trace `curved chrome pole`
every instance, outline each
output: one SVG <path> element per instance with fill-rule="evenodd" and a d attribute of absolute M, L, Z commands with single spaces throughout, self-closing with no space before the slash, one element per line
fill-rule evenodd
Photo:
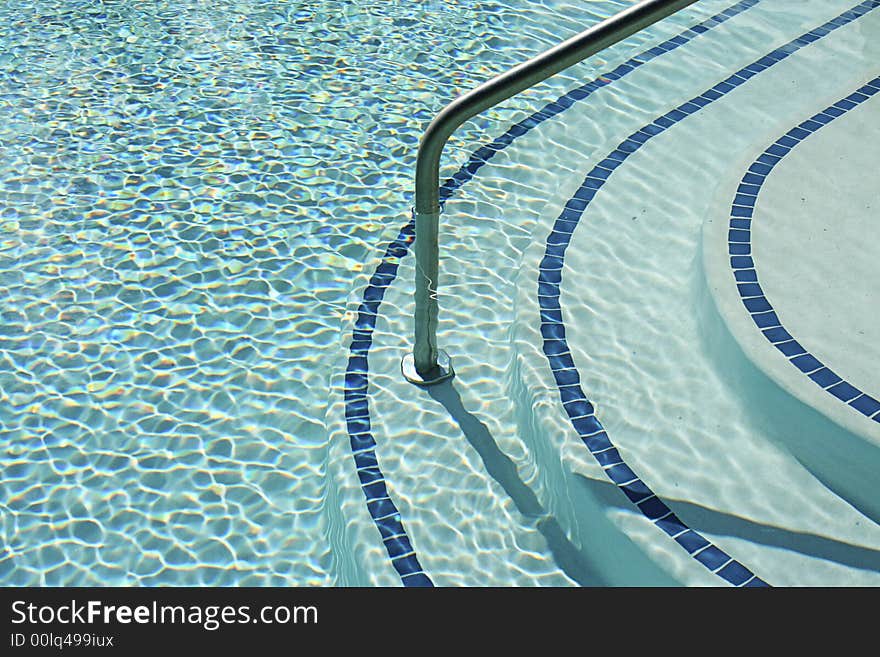
<path fill-rule="evenodd" d="M 431 121 L 421 140 L 416 163 L 415 184 L 415 244 L 416 272 L 414 350 L 403 359 L 402 370 L 407 380 L 420 385 L 430 385 L 454 376 L 448 356 L 437 347 L 436 334 L 438 319 L 437 291 L 439 270 L 438 235 L 440 210 L 439 193 L 439 170 L 441 153 L 448 139 L 456 129 L 473 116 L 573 65 L 697 1 L 693 0 L 644 0 L 565 41 L 545 52 L 501 74 L 454 100 Z"/>

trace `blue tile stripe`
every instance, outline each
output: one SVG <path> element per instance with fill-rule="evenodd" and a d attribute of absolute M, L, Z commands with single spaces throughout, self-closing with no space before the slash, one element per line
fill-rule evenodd
<path fill-rule="evenodd" d="M 365 290 L 360 304 L 350 347 L 344 386 L 345 414 L 350 443 L 362 489 L 367 500 L 367 508 L 381 534 L 386 550 L 405 586 L 433 586 L 433 582 L 421 568 L 396 507 L 388 494 L 384 476 L 379 468 L 375 440 L 372 434 L 367 393 L 369 378 L 368 357 L 383 295 L 396 277 L 399 261 L 407 252 L 414 238 L 414 223 L 411 218 L 387 248 Z M 492 142 L 478 149 L 458 171 L 440 187 L 441 202 L 445 202 L 459 187 L 474 177 L 477 171 L 499 152 L 542 122 L 559 114 L 575 103 L 589 97 L 595 91 L 621 78 L 645 63 L 675 49 L 757 4 L 762 0 L 741 0 L 717 14 L 627 61 L 613 70 L 567 93 L 512 127 Z"/>
<path fill-rule="evenodd" d="M 671 537 L 699 562 L 728 582 L 737 586 L 767 584 L 696 532 L 687 528 L 675 515 L 623 461 L 596 415 L 594 407 L 581 389 L 579 376 L 566 339 L 560 304 L 561 283 L 565 252 L 572 239 L 572 235 L 586 209 L 616 169 L 649 140 L 735 89 L 755 75 L 773 66 L 798 50 L 880 6 L 880 0 L 866 0 L 824 24 L 806 33 L 750 64 L 704 92 L 654 120 L 631 135 L 589 172 L 581 186 L 559 215 L 547 240 L 544 256 L 539 268 L 538 297 L 542 321 L 543 349 L 559 389 L 564 408 L 577 432 L 609 477 L 645 516 Z M 735 252 L 731 256 L 731 266 L 737 270 L 754 270 L 751 256 L 739 253 L 742 227 L 751 215 L 749 207 L 744 205 L 732 211 L 731 244 Z M 750 310 L 760 328 L 779 327 L 778 320 L 763 297 L 754 297 Z M 746 184 L 754 184 L 768 172 L 774 153 L 754 163 L 742 181 Z M 778 146 L 789 148 L 796 143 L 791 135 L 779 140 Z M 837 385 L 834 380 L 823 378 L 829 387 Z M 757 278 L 742 281 L 757 283 Z"/>
<path fill-rule="evenodd" d="M 800 143 L 836 119 L 880 92 L 880 76 L 860 87 L 854 92 L 794 127 L 763 151 L 744 174 L 732 204 L 728 236 L 728 248 L 733 275 L 743 304 L 753 321 L 768 341 L 778 349 L 795 368 L 839 401 L 880 424 L 880 401 L 848 382 L 825 365 L 805 348 L 786 328 L 761 287 L 751 250 L 751 228 L 752 214 L 762 187 L 773 167 Z"/>
<path fill-rule="evenodd" d="M 381 261 L 369 281 L 358 309 L 349 354 L 344 383 L 345 416 L 350 444 L 362 490 L 366 498 L 368 511 L 380 533 L 384 545 L 393 565 L 405 586 L 430 587 L 434 584 L 421 567 L 398 510 L 391 498 L 376 455 L 376 443 L 372 433 L 368 400 L 368 357 L 381 303 L 388 288 L 396 277 L 399 261 L 407 252 L 414 238 L 414 225 L 411 221 L 399 233 L 396 239 L 386 248 Z"/>

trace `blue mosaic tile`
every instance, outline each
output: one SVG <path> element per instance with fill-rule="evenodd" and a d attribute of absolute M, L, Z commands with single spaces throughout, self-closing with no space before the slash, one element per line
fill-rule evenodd
<path fill-rule="evenodd" d="M 408 537 L 401 535 L 402 536 L 391 537 L 384 540 L 383 542 L 389 555 L 393 558 L 413 553 L 414 551 Z"/>
<path fill-rule="evenodd" d="M 760 60 L 748 65 L 743 70 L 755 74 L 759 73 L 769 68 L 769 64 Z"/>
<path fill-rule="evenodd" d="M 359 479 L 362 485 L 367 484 L 372 484 L 381 481 L 383 476 L 378 467 L 368 467 L 366 468 L 358 469 L 357 472 Z"/>
<path fill-rule="evenodd" d="M 392 563 L 395 568 L 401 575 L 408 574 L 414 574 L 421 571 L 421 566 L 415 554 L 393 558 Z"/>
<path fill-rule="evenodd" d="M 374 468 L 378 469 L 378 460 L 374 452 L 362 452 L 354 454 L 354 459 L 357 470 Z"/>
<path fill-rule="evenodd" d="M 593 406 L 585 399 L 581 398 L 572 401 L 564 402 L 563 407 L 571 418 L 577 418 L 583 416 L 587 416 L 594 412 Z"/>
<path fill-rule="evenodd" d="M 586 436 L 595 434 L 603 430 L 602 425 L 594 415 L 588 415 L 590 416 L 577 418 L 572 420 L 572 423 L 576 432 L 581 436 Z"/>
<path fill-rule="evenodd" d="M 562 269 L 563 263 L 563 256 L 548 254 L 543 257 L 539 265 L 539 269 L 544 270 L 551 270 Z"/>
<path fill-rule="evenodd" d="M 759 162 L 754 162 L 748 169 L 750 172 L 759 176 L 766 176 L 772 170 L 772 166 Z"/>
<path fill-rule="evenodd" d="M 800 127 L 805 130 L 810 132 L 814 132 L 822 127 L 823 124 L 813 119 L 808 119 L 808 120 L 800 124 L 799 128 Z M 783 155 L 786 153 L 782 153 L 779 155 Z"/>
<path fill-rule="evenodd" d="M 366 397 L 356 397 L 352 396 L 345 405 L 345 412 L 344 414 L 346 419 L 356 419 L 369 416 L 369 407 Z"/>
<path fill-rule="evenodd" d="M 569 350 L 567 343 L 563 340 L 559 339 L 548 339 L 543 342 L 543 350 L 546 355 L 559 355 L 568 352 Z"/>
<path fill-rule="evenodd" d="M 370 340 L 353 340 L 349 348 L 352 353 L 367 353 L 370 348 L 372 344 Z M 358 318 L 359 323 L 365 321 L 362 317 Z M 364 364 L 364 368 L 366 367 Z"/>
<path fill-rule="evenodd" d="M 635 504 L 645 499 L 654 495 L 654 493 L 640 480 L 636 480 L 634 481 L 620 486 L 620 488 L 631 502 Z"/>
<path fill-rule="evenodd" d="M 747 569 L 737 562 L 731 561 L 717 572 L 718 575 L 735 586 L 740 586 L 753 577 L 752 573 Z"/>
<path fill-rule="evenodd" d="M 540 282 L 549 283 L 558 285 L 562 279 L 562 269 L 543 269 L 539 271 Z"/>
<path fill-rule="evenodd" d="M 350 392 L 357 391 L 361 391 L 365 393 L 367 389 L 368 380 L 366 374 L 362 372 L 347 372 L 344 381 L 345 390 Z"/>
<path fill-rule="evenodd" d="M 557 384 L 560 388 L 564 386 L 577 385 L 580 381 L 579 372 L 575 369 L 571 369 L 569 370 L 565 370 L 555 371 L 554 374 Z"/>
<path fill-rule="evenodd" d="M 657 497 L 653 497 L 643 501 L 637 505 L 638 507 L 647 518 L 651 520 L 656 520 L 672 513 L 668 506 Z"/>
<path fill-rule="evenodd" d="M 566 242 L 562 244 L 556 243 L 548 243 L 545 252 L 546 256 L 553 256 L 561 258 L 564 258 L 566 249 L 568 244 L 566 240 Z"/>
<path fill-rule="evenodd" d="M 765 297 L 756 297 L 754 298 L 747 298 L 743 299 L 743 303 L 750 313 L 765 313 L 772 310 L 772 307 Z"/>
<path fill-rule="evenodd" d="M 680 110 L 684 112 L 688 115 L 692 114 L 698 111 L 706 105 L 692 100 L 687 102 L 680 106 Z"/>
<path fill-rule="evenodd" d="M 554 225 L 554 230 L 559 233 L 571 235 L 575 228 L 576 228 L 579 217 L 579 213 L 571 210 L 564 210 L 561 216 L 556 221 Z"/>
<path fill-rule="evenodd" d="M 791 340 L 789 341 L 775 344 L 776 348 L 780 350 L 785 355 L 789 357 L 807 353 L 807 350 L 795 340 Z"/>
<path fill-rule="evenodd" d="M 368 367 L 368 364 L 366 356 L 361 356 L 350 356 L 348 363 L 348 371 L 367 371 Z"/>
<path fill-rule="evenodd" d="M 649 124 L 642 127 L 639 131 L 654 136 L 664 131 L 664 128 L 657 126 L 653 124 Z"/>
<path fill-rule="evenodd" d="M 718 548 L 710 545 L 710 546 L 701 551 L 694 557 L 708 568 L 713 571 L 718 569 L 729 561 L 730 557 Z"/>
<path fill-rule="evenodd" d="M 771 343 L 792 341 L 793 337 L 782 327 L 780 326 L 764 330 L 763 333 Z"/>
<path fill-rule="evenodd" d="M 657 520 L 655 524 L 671 537 L 675 537 L 688 529 L 681 520 L 673 514 L 671 515 Z"/>
<path fill-rule="evenodd" d="M 570 352 L 558 355 L 546 354 L 552 370 L 566 370 L 574 367 L 574 362 Z"/>
<path fill-rule="evenodd" d="M 569 236 L 562 233 L 554 230 L 548 237 L 548 244 L 555 245 L 567 244 Z"/>
<path fill-rule="evenodd" d="M 401 578 L 403 583 L 406 587 L 417 588 L 422 588 L 433 587 L 433 584 L 426 574 L 419 572 L 405 575 Z"/>
<path fill-rule="evenodd" d="M 404 534 L 404 528 L 400 520 L 399 516 L 388 516 L 388 517 L 376 519 L 374 521 L 380 532 L 383 539 Z"/>
<path fill-rule="evenodd" d="M 542 309 L 540 312 L 541 323 L 563 323 L 562 313 L 560 309 Z"/>
<path fill-rule="evenodd" d="M 613 169 L 606 168 L 597 165 L 590 173 L 591 177 L 604 180 L 613 173 Z M 576 198 L 582 198 L 582 194 L 587 193 L 580 188 L 575 195 Z M 588 199 L 591 200 L 594 195 L 594 190 L 590 190 L 590 195 Z"/>
<path fill-rule="evenodd" d="M 558 285 L 542 281 L 539 283 L 538 296 L 556 297 L 559 293 L 559 289 Z"/>
<path fill-rule="evenodd" d="M 781 158 L 788 153 L 791 149 L 780 144 L 775 143 L 767 148 L 766 152 Z M 755 189 L 754 193 L 756 196 L 761 187 L 757 186 L 752 186 Z"/>
<path fill-rule="evenodd" d="M 559 384 L 560 397 L 563 403 L 563 406 L 571 402 L 580 402 L 587 403 L 583 398 L 583 394 L 579 385 L 577 383 L 564 386 Z M 592 410 L 592 405 L 588 407 Z"/>
<path fill-rule="evenodd" d="M 605 471 L 609 478 L 617 484 L 620 485 L 630 482 L 638 478 L 633 471 L 624 463 L 608 467 Z"/>
<path fill-rule="evenodd" d="M 397 510 L 393 503 L 390 499 L 386 498 L 384 499 L 371 499 L 367 501 L 367 507 L 370 514 L 373 518 L 379 518 L 397 514 Z"/>
<path fill-rule="evenodd" d="M 841 381 L 841 382 L 828 388 L 828 392 L 844 402 L 847 402 L 854 399 L 862 394 L 861 391 L 845 381 Z"/>
<path fill-rule="evenodd" d="M 595 453 L 593 453 L 598 463 L 602 466 L 608 466 L 623 462 L 623 460 L 616 448 L 610 449 Z"/>
<path fill-rule="evenodd" d="M 853 399 L 850 403 L 851 406 L 866 416 L 871 417 L 880 411 L 880 401 L 866 394 L 862 394 L 859 398 Z"/>
<path fill-rule="evenodd" d="M 755 270 L 751 269 L 743 269 L 735 272 L 735 277 L 736 281 L 746 282 L 747 281 L 757 281 L 757 275 Z"/>
<path fill-rule="evenodd" d="M 627 153 L 631 153 L 634 152 L 640 148 L 641 144 L 640 142 L 629 138 L 621 142 L 617 148 Z M 601 186 L 604 181 L 600 180 L 597 180 L 594 185 L 597 186 Z M 586 182 L 590 180 L 588 177 Z"/>
<path fill-rule="evenodd" d="M 771 154 L 766 151 L 760 155 L 756 161 L 760 163 L 765 164 L 772 167 L 781 160 L 781 157 Z"/>
<path fill-rule="evenodd" d="M 546 339 L 563 340 L 566 338 L 564 325 L 557 323 L 551 324 L 541 324 L 541 334 Z"/>
<path fill-rule="evenodd" d="M 805 373 L 812 372 L 823 366 L 816 358 L 810 354 L 796 357 L 791 359 L 791 362 L 800 370 Z"/>
<path fill-rule="evenodd" d="M 370 428 L 370 423 L 368 417 L 360 420 L 352 420 L 347 423 L 347 428 L 349 432 L 350 446 L 353 451 L 357 451 L 367 449 L 372 449 L 376 446 L 372 436 L 369 432 Z"/>
<path fill-rule="evenodd" d="M 751 247 L 749 243 L 729 243 L 728 249 L 729 255 L 747 255 L 751 254 Z"/>
<path fill-rule="evenodd" d="M 803 35 L 796 40 L 799 44 L 803 45 L 807 45 L 821 38 L 821 35 L 810 33 L 808 33 Z"/>
<path fill-rule="evenodd" d="M 380 500 L 388 497 L 388 491 L 383 479 L 379 479 L 379 480 L 369 484 L 362 485 L 362 489 L 368 500 Z"/>
<path fill-rule="evenodd" d="M 598 168 L 608 169 L 613 171 L 622 164 L 622 160 L 616 159 L 609 156 L 602 160 L 597 167 Z"/>
<path fill-rule="evenodd" d="M 820 112 L 811 117 L 811 120 L 813 120 L 824 125 L 832 121 L 835 117 L 829 115 L 823 112 Z"/>
<path fill-rule="evenodd" d="M 781 324 L 775 312 L 765 312 L 761 313 L 756 313 L 751 315 L 752 319 L 759 328 L 766 328 L 776 326 L 780 326 Z"/>
<path fill-rule="evenodd" d="M 613 446 L 605 431 L 586 437 L 582 436 L 582 439 L 588 449 L 592 453 L 607 450 Z"/>
<path fill-rule="evenodd" d="M 763 291 L 759 284 L 755 283 L 739 283 L 737 286 L 740 296 L 745 297 L 754 297 L 763 296 Z"/>
<path fill-rule="evenodd" d="M 558 295 L 541 295 L 540 293 L 541 289 L 539 284 L 539 300 L 542 309 L 551 310 L 561 310 L 561 308 Z M 553 289 L 551 285 L 548 289 Z"/>
<path fill-rule="evenodd" d="M 826 388 L 841 381 L 842 379 L 827 367 L 824 367 L 808 375 L 812 380 L 822 387 Z"/>
<path fill-rule="evenodd" d="M 758 185 L 752 184 L 742 183 L 737 187 L 737 192 L 742 194 L 746 194 L 754 196 L 760 191 L 761 187 Z"/>
<path fill-rule="evenodd" d="M 693 553 L 710 545 L 710 543 L 703 537 L 689 528 L 685 533 L 678 535 L 674 540 L 678 543 L 689 553 L 693 554 Z"/>

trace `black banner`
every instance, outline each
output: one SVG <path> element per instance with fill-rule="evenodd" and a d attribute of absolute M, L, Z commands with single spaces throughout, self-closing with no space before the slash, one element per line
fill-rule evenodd
<path fill-rule="evenodd" d="M 556 644 L 563 640 L 586 646 L 598 636 L 630 644 L 651 638 L 661 642 L 697 631 L 734 631 L 735 636 L 753 636 L 759 626 L 771 622 L 781 631 L 781 608 L 798 615 L 800 632 L 816 629 L 831 630 L 831 612 L 857 611 L 858 592 L 851 589 L 812 591 L 801 589 L 730 589 L 544 588 L 524 589 L 468 588 L 403 589 L 388 588 L 33 588 L 0 588 L 0 617 L 3 623 L 0 654 L 9 656 L 27 652 L 100 654 L 167 651 L 172 655 L 193 649 L 265 653 L 290 652 L 304 646 L 358 645 L 371 652 L 422 651 L 430 645 L 489 640 L 496 647 L 544 638 Z M 821 608 L 821 624 L 803 623 Z"/>

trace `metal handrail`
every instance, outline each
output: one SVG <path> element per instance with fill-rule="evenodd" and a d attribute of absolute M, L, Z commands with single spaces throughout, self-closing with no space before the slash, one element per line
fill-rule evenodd
<path fill-rule="evenodd" d="M 565 41 L 545 52 L 501 74 L 454 100 L 435 117 L 426 130 L 421 140 L 417 158 L 415 178 L 415 242 L 414 249 L 416 261 L 414 350 L 403 359 L 402 371 L 407 380 L 420 385 L 431 385 L 454 376 L 449 356 L 437 347 L 436 334 L 438 319 L 437 293 L 439 265 L 438 234 L 440 210 L 439 189 L 439 169 L 442 150 L 451 134 L 468 119 L 672 14 L 692 4 L 698 0 L 644 0 Z"/>

